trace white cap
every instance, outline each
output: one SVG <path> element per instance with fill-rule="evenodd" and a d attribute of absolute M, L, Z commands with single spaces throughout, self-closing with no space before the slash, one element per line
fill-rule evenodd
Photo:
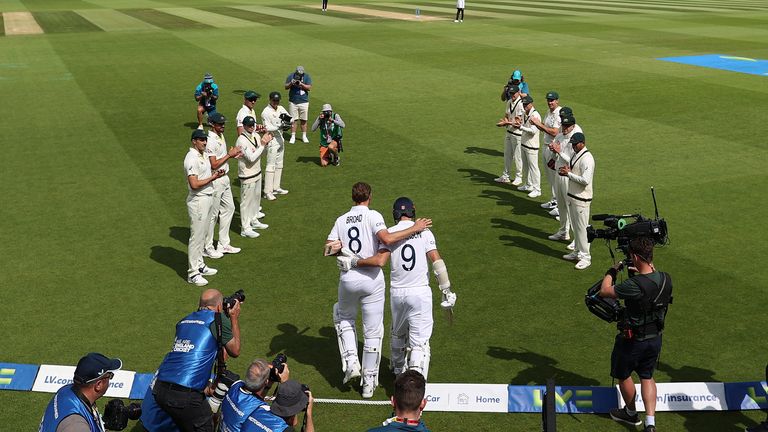
<path fill-rule="evenodd" d="M 332 111 L 332 109 L 331 105 L 326 103 L 322 107 L 322 111 Z"/>

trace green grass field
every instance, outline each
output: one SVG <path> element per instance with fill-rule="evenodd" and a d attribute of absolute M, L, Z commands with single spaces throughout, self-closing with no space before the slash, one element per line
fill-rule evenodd
<path fill-rule="evenodd" d="M 313 76 L 312 116 L 328 101 L 348 122 L 342 166 L 320 169 L 316 143 L 287 145 L 284 183 L 290 195 L 263 204 L 270 227 L 259 239 L 241 239 L 237 215 L 232 225 L 233 242 L 243 253 L 208 263 L 220 270 L 209 285 L 226 293 L 244 288 L 248 297 L 242 313 L 243 355 L 229 363 L 240 374 L 252 358 L 287 353 L 293 377 L 310 385 L 318 398 L 360 399 L 356 389 L 343 386 L 330 310 L 336 299 L 337 274 L 334 260 L 321 257 L 321 246 L 336 216 L 349 209 L 351 184 L 362 179 L 374 185 L 373 207 L 389 218 L 391 202 L 401 194 L 412 197 L 421 216 L 429 216 L 458 297 L 455 325 L 447 326 L 436 305 L 431 382 L 541 384 L 550 376 L 570 385 L 610 385 L 609 359 L 614 329 L 587 312 L 582 295 L 612 262 L 605 246 L 593 244 L 593 266 L 580 273 L 560 258 L 566 245 L 546 240 L 558 224 L 522 193 L 492 181 L 502 171 L 503 131 L 493 126 L 503 112 L 498 93 L 513 69 L 522 68 L 540 111 L 545 111 L 544 93 L 557 89 L 563 105 L 572 106 L 596 160 L 594 213 L 654 212 L 648 187 L 655 186 L 662 216 L 668 220 L 672 244 L 656 252 L 656 264 L 675 277 L 675 302 L 670 311 L 658 382 L 763 380 L 766 290 L 759 247 L 768 237 L 759 224 L 764 216 L 765 167 L 768 78 L 659 61 L 659 57 L 715 53 L 759 59 L 768 59 L 768 4 L 760 0 L 560 0 L 552 2 L 486 0 L 468 2 L 464 24 L 453 24 L 454 1 L 332 1 L 328 13 L 320 14 L 319 1 L 289 0 L 0 0 L 1 12 L 29 11 L 45 34 L 13 36 L 6 27 L 0 39 L 0 89 L 5 106 L 0 127 L 5 145 L 1 226 L 3 337 L 0 361 L 39 364 L 74 364 L 85 352 L 98 351 L 122 358 L 126 369 L 152 373 L 172 342 L 174 322 L 195 308 L 201 290 L 186 283 L 186 243 L 189 233 L 182 162 L 195 121 L 193 90 L 205 71 L 213 73 L 221 89 L 219 110 L 233 120 L 246 88 L 268 95 L 300 63 Z M 425 413 L 425 420 L 433 431 L 536 431 L 539 415 L 505 414 Z M 763 419 L 760 412 L 682 413 L 658 413 L 659 431 L 738 431 Z M 50 394 L 0 391 L 0 431 L 35 430 Z M 362 431 L 389 416 L 388 408 L 317 405 L 316 424 L 321 431 Z M 623 430 L 605 415 L 560 415 L 557 420 L 561 431 Z M 413 14 L 415 8 L 435 21 L 408 21 L 374 16 L 380 11 Z M 386 347 L 377 399 L 384 400 L 392 389 Z M 341 4 L 373 11 L 368 13 L 333 11 Z M 230 122 L 225 136 L 234 144 L 236 126 Z"/>

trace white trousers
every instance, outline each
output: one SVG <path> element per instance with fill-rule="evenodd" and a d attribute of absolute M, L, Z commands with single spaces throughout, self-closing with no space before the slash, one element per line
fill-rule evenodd
<path fill-rule="evenodd" d="M 281 189 L 281 181 L 284 157 L 284 140 L 282 137 L 282 131 L 277 131 L 276 134 L 280 134 L 279 137 L 274 138 L 267 146 L 267 155 L 264 182 L 264 193 L 272 193 L 277 189 Z"/>
<path fill-rule="evenodd" d="M 543 143 L 541 147 L 542 163 L 542 168 L 544 171 L 549 184 L 550 184 L 551 196 L 552 199 L 556 199 L 555 184 L 556 178 L 559 175 L 553 170 L 548 167 L 547 164 L 552 157 L 554 153 Z"/>
<path fill-rule="evenodd" d="M 532 150 L 522 146 L 522 152 L 523 170 L 525 174 L 525 185 L 529 186 L 533 190 L 541 192 L 540 177 L 540 172 L 538 162 L 538 150 Z"/>
<path fill-rule="evenodd" d="M 590 210 L 591 202 L 585 202 L 568 196 L 569 203 L 570 219 L 573 229 L 575 244 L 575 249 L 578 253 L 579 259 L 583 259 L 591 261 L 590 248 L 590 244 L 587 240 L 587 236 L 586 229 L 589 224 Z"/>
<path fill-rule="evenodd" d="M 234 215 L 235 207 L 228 175 L 218 179 L 213 182 L 213 207 L 205 240 L 205 248 L 213 248 L 214 230 L 218 218 L 219 221 L 219 232 L 218 241 L 219 245 L 225 246 L 230 244 L 230 240 L 229 231 L 232 219 Z"/>
<path fill-rule="evenodd" d="M 409 288 L 390 288 L 391 298 L 392 326 L 391 337 L 391 355 L 393 368 L 402 369 L 405 365 L 405 353 L 403 343 L 407 339 L 407 347 L 423 346 L 429 342 L 433 330 L 432 299 L 432 293 L 429 286 Z"/>
<path fill-rule="evenodd" d="M 512 172 L 514 163 L 514 178 L 522 178 L 522 163 L 521 148 L 520 144 L 521 140 L 521 136 L 519 136 L 505 132 L 504 168 L 503 177 L 513 177 L 510 175 Z"/>
<path fill-rule="evenodd" d="M 384 333 L 383 323 L 385 296 L 385 284 L 383 272 L 375 279 L 366 279 L 350 281 L 340 280 L 338 290 L 337 314 L 335 324 L 343 328 L 354 328 L 359 306 L 362 310 L 364 345 L 365 351 L 362 358 L 362 366 L 364 370 L 368 370 L 375 374 L 375 378 L 377 381 L 380 352 L 373 352 L 381 349 L 381 343 Z M 353 358 L 357 358 L 357 341 L 345 340 L 344 344 L 348 357 L 344 360 L 348 362 Z M 345 333 L 344 337 L 349 337 L 354 333 Z"/>
<path fill-rule="evenodd" d="M 555 172 L 556 177 L 554 182 L 555 188 L 555 196 L 557 200 L 557 207 L 559 212 L 560 222 L 560 227 L 559 232 L 568 233 L 571 227 L 571 224 L 569 216 L 567 190 L 568 192 L 568 183 L 569 181 L 567 176 L 561 176 Z"/>
<path fill-rule="evenodd" d="M 198 274 L 205 265 L 203 258 L 203 251 L 205 244 L 206 235 L 213 207 L 213 195 L 188 195 L 186 203 L 190 222 L 190 236 L 188 244 L 188 277 L 192 277 Z"/>
<path fill-rule="evenodd" d="M 257 219 L 256 215 L 258 214 L 261 198 L 261 178 L 259 175 L 258 180 L 247 183 L 240 186 L 240 208 L 241 230 L 251 229 L 251 223 Z"/>

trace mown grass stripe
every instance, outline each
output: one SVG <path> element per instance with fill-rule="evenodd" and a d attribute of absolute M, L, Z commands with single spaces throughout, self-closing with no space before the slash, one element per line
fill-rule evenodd
<path fill-rule="evenodd" d="M 646 4 L 650 6 L 655 5 L 662 7 L 678 7 L 690 12 L 690 7 L 710 7 L 718 9 L 733 10 L 760 10 L 766 8 L 755 5 L 751 5 L 739 3 L 715 1 L 698 1 L 693 3 L 676 1 L 661 1 L 645 2 L 634 0 L 622 0 L 622 2 L 631 3 L 636 3 L 642 5 Z"/>
<path fill-rule="evenodd" d="M 74 11 L 105 31 L 128 31 L 151 30 L 158 30 L 158 27 L 133 17 L 112 9 L 86 9 Z"/>
<path fill-rule="evenodd" d="M 381 4 L 350 4 L 350 6 L 374 10 L 389 11 L 401 13 L 405 11 L 401 8 L 394 7 Z M 430 11 L 428 14 L 421 14 L 425 16 L 430 16 L 444 18 L 453 18 L 456 13 L 445 11 L 446 12 Z"/>
<path fill-rule="evenodd" d="M 37 12 L 59 10 L 64 10 L 85 9 L 91 7 L 93 7 L 83 0 L 21 0 L 21 2 L 28 11 L 33 12 Z"/>
<path fill-rule="evenodd" d="M 514 8 L 515 13 L 498 11 L 497 9 L 508 9 L 506 8 L 485 8 L 483 9 L 478 8 L 465 11 L 468 16 L 474 16 L 492 18 L 498 18 L 509 19 L 513 17 L 527 18 L 530 17 L 550 17 L 553 15 L 564 15 L 571 16 L 575 14 L 556 11 L 548 12 L 539 12 L 532 8 Z M 419 8 L 424 11 L 433 12 L 444 12 L 455 13 L 455 8 L 447 6 L 440 7 L 436 6 L 425 6 L 421 4 L 387 3 L 380 3 L 383 5 L 414 10 L 415 8 Z"/>
<path fill-rule="evenodd" d="M 42 11 L 32 13 L 45 33 L 69 33 L 86 32 L 103 31 L 102 29 L 73 11 Z"/>
<path fill-rule="evenodd" d="M 316 23 L 310 23 L 303 21 L 272 15 L 263 14 L 252 11 L 235 9 L 231 7 L 223 6 L 218 7 L 205 7 L 200 9 L 210 12 L 233 17 L 249 21 L 255 24 L 270 26 L 304 25 L 313 25 Z"/>
<path fill-rule="evenodd" d="M 667 4 L 654 3 L 630 0 L 624 0 L 608 3 L 592 0 L 557 0 L 562 3 L 575 4 L 593 4 L 599 7 L 624 6 L 631 6 L 643 9 L 650 9 L 665 10 L 679 12 L 693 12 L 697 11 L 714 12 L 721 12 L 728 9 L 722 7 L 714 8 L 699 6 L 693 6 L 674 4 L 676 3 Z"/>
<path fill-rule="evenodd" d="M 563 4 L 559 3 L 544 3 L 532 1 L 516 1 L 514 2 L 503 2 L 504 5 L 517 7 L 524 6 L 530 6 L 543 12 L 560 11 L 564 11 L 580 13 L 585 13 L 593 15 L 612 14 L 619 14 L 636 13 L 625 8 L 605 7 L 599 7 L 592 5 Z M 481 7 L 497 9 L 502 3 L 493 2 L 493 4 L 485 3 L 476 3 Z"/>
<path fill-rule="evenodd" d="M 340 11 L 330 8 L 323 14 L 330 17 L 332 17 L 347 20 L 365 22 L 370 22 L 385 21 L 385 18 L 376 17 L 367 15 L 363 15 L 345 11 Z M 315 7 L 304 5 L 281 5 L 280 8 L 302 12 L 307 11 L 316 11 Z"/>
<path fill-rule="evenodd" d="M 5 34 L 5 27 L 3 15 L 4 14 L 0 13 L 0 36 L 4 36 Z"/>
<path fill-rule="evenodd" d="M 209 25 L 213 27 L 222 28 L 241 27 L 245 27 L 253 25 L 253 22 L 242 19 L 206 11 L 201 9 L 179 7 L 181 8 L 159 8 L 158 10 L 166 13 Z"/>
<path fill-rule="evenodd" d="M 348 24 L 355 21 L 351 21 L 327 15 L 317 10 L 313 13 L 297 11 L 298 10 L 258 5 L 240 5 L 236 6 L 232 6 L 233 8 L 256 12 L 259 13 L 278 16 L 318 24 Z"/>
<path fill-rule="evenodd" d="M 121 12 L 143 21 L 151 24 L 160 28 L 171 30 L 186 29 L 210 28 L 211 26 L 174 15 L 162 12 L 156 9 L 123 9 Z"/>

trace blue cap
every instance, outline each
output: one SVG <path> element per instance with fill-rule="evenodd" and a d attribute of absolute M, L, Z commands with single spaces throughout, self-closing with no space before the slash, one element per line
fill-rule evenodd
<path fill-rule="evenodd" d="M 107 373 L 116 371 L 121 369 L 123 363 L 119 358 L 111 359 L 99 353 L 89 353 L 78 361 L 73 380 L 76 384 L 86 384 L 94 381 L 103 376 Z"/>
<path fill-rule="evenodd" d="M 212 74 L 209 73 L 205 73 L 204 76 L 204 82 L 209 83 L 213 83 L 213 78 Z"/>
<path fill-rule="evenodd" d="M 522 74 L 520 70 L 515 70 L 513 73 L 511 78 L 514 79 L 521 80 L 522 78 Z"/>

